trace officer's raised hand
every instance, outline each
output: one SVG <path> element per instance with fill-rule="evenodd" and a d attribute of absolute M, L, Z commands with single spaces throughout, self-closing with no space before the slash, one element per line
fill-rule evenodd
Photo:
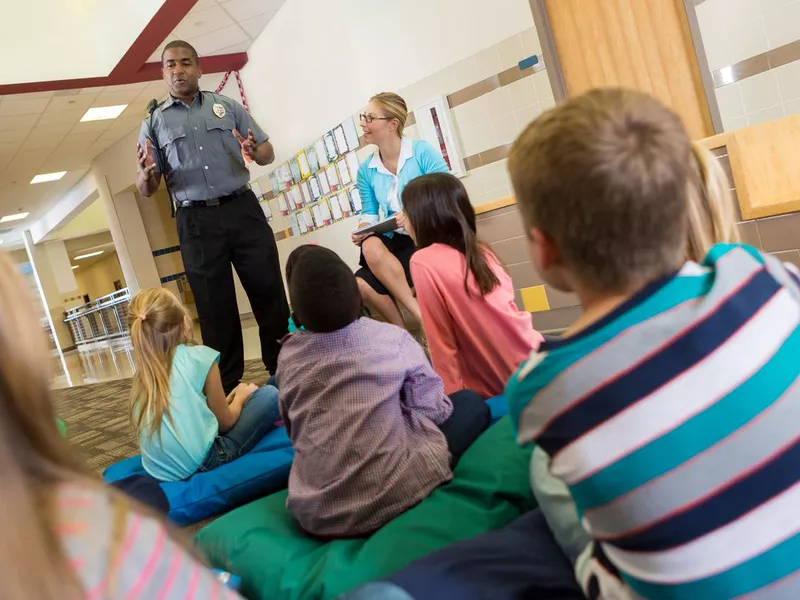
<path fill-rule="evenodd" d="M 254 134 L 251 129 L 248 129 L 248 134 L 247 138 L 242 137 L 238 130 L 234 129 L 233 134 L 241 146 L 242 151 L 245 156 L 251 160 L 256 160 L 257 144 Z"/>
<path fill-rule="evenodd" d="M 150 139 L 145 140 L 145 148 L 142 148 L 141 144 L 137 144 L 137 159 L 140 170 L 145 178 L 149 179 L 155 167 L 155 162 L 152 155 Z"/>

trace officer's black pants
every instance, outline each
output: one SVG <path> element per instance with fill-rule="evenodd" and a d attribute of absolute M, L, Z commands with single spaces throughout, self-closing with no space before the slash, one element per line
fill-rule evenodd
<path fill-rule="evenodd" d="M 255 317 L 258 322 L 263 362 L 271 374 L 276 371 L 280 339 L 287 333 L 289 310 L 280 270 L 277 248 L 273 233 L 253 192 L 249 191 L 240 197 L 219 206 L 180 208 L 177 213 L 178 236 L 186 274 L 195 298 L 204 344 L 221 352 L 220 367 L 223 385 L 227 394 L 242 378 L 244 365 L 243 338 L 231 264 L 235 268 L 248 297 Z"/>

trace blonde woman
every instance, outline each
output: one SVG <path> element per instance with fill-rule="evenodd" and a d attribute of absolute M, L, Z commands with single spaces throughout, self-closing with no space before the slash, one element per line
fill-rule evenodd
<path fill-rule="evenodd" d="M 402 304 L 417 322 L 421 323 L 420 309 L 411 289 L 410 260 L 415 248 L 414 243 L 403 227 L 405 223 L 401 200 L 402 191 L 410 181 L 422 175 L 450 171 L 442 156 L 429 142 L 412 140 L 402 135 L 409 114 L 406 103 L 399 95 L 392 93 L 381 93 L 372 97 L 364 112 L 360 117 L 365 142 L 376 145 L 378 149 L 371 157 L 361 164 L 358 175 L 358 186 L 363 205 L 359 227 L 379 222 L 383 218 L 396 216 L 398 229 L 387 234 L 366 236 L 353 234 L 353 242 L 361 247 L 360 268 L 356 273 L 359 289 L 365 304 L 382 315 L 389 322 L 404 328 L 406 324 L 396 302 Z"/>
<path fill-rule="evenodd" d="M 208 347 L 191 343 L 192 322 L 183 306 L 175 295 L 162 287 L 142 290 L 131 302 L 129 312 L 129 326 L 136 370 L 131 391 L 131 416 L 141 447 L 143 467 L 153 477 L 162 481 L 176 481 L 186 479 L 198 471 L 207 471 L 232 461 L 251 450 L 273 426 L 279 415 L 277 389 L 271 386 L 260 388 L 252 384 L 242 383 L 225 397 L 219 366 L 220 353 Z"/>
<path fill-rule="evenodd" d="M 167 598 L 177 596 L 194 599 L 239 597 L 225 589 L 183 543 L 177 542 L 162 522 L 141 510 L 91 476 L 57 429 L 50 390 L 52 359 L 28 290 L 9 258 L 0 253 L 0 387 L 0 471 L 2 475 L 2 535 L 0 539 L 0 575 L 3 600 L 111 598 Z"/>

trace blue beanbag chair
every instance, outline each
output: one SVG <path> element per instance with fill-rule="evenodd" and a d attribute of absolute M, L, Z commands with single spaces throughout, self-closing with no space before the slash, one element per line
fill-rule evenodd
<path fill-rule="evenodd" d="M 187 480 L 178 482 L 155 482 L 166 496 L 169 506 L 168 517 L 175 524 L 185 526 L 229 510 L 253 500 L 286 488 L 294 452 L 285 427 L 279 427 L 269 432 L 249 453 L 230 463 L 207 472 L 197 473 Z M 144 476 L 149 478 L 142 465 L 141 456 L 136 455 L 109 466 L 102 475 L 106 483 L 114 483 L 133 476 Z"/>
<path fill-rule="evenodd" d="M 500 395 L 495 397 L 491 398 L 486 401 L 490 408 L 491 422 L 495 423 L 503 417 L 507 415 L 509 411 L 507 403 L 504 395 Z"/>

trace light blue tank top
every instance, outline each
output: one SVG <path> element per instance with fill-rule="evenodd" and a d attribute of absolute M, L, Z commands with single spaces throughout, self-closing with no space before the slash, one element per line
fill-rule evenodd
<path fill-rule="evenodd" d="M 143 467 L 151 476 L 163 481 L 174 481 L 186 479 L 195 473 L 204 460 L 218 433 L 218 421 L 209 407 L 203 390 L 208 373 L 213 364 L 219 361 L 219 352 L 201 345 L 194 346 L 180 345 L 175 350 L 170 376 L 170 409 L 173 423 L 165 416 L 160 427 L 161 439 L 157 432 L 149 439 L 146 426 L 140 435 L 139 442 L 141 447 Z"/>

